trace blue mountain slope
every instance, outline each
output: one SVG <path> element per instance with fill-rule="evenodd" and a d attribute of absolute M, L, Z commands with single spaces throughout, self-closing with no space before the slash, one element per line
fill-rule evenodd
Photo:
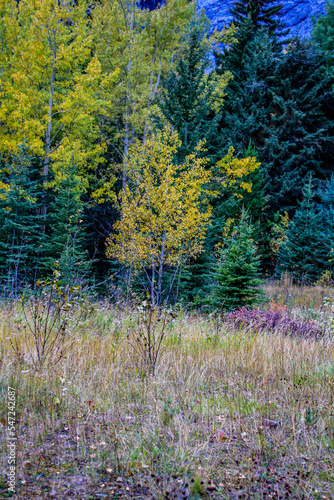
<path fill-rule="evenodd" d="M 298 33 L 301 37 L 309 37 L 312 29 L 312 17 L 321 15 L 325 13 L 326 0 L 280 0 L 284 7 L 284 21 L 291 34 L 293 35 Z M 231 16 L 229 10 L 233 4 L 233 0 L 197 0 L 197 8 L 198 14 L 203 8 L 211 22 L 212 28 L 216 28 L 220 29 L 231 21 Z M 158 6 L 163 4 L 165 0 L 139 0 L 140 7 L 152 10 Z"/>
<path fill-rule="evenodd" d="M 309 37 L 312 29 L 312 17 L 321 15 L 325 13 L 326 0 L 282 0 L 281 2 L 284 6 L 284 21 L 290 30 L 290 34 L 294 35 L 298 33 L 301 37 Z M 231 16 L 229 10 L 233 4 L 233 0 L 197 0 L 197 9 L 199 13 L 203 8 L 207 16 L 210 20 L 213 28 L 216 27 L 220 29 L 231 21 Z"/>

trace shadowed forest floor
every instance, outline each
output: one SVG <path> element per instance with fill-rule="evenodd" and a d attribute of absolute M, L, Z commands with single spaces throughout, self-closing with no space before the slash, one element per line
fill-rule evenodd
<path fill-rule="evenodd" d="M 135 327 L 135 311 L 120 311 L 105 303 L 97 306 L 95 312 L 76 333 L 75 341 L 68 353 L 58 364 L 46 363 L 40 371 L 33 370 L 27 351 L 16 357 L 10 343 L 15 316 L 21 313 L 3 306 L 1 316 L 1 435 L 5 438 L 7 386 L 16 388 L 17 476 L 17 499 L 97 499 L 246 498 L 334 499 L 334 345 L 330 327 L 322 339 L 294 338 L 276 333 L 258 333 L 255 328 L 234 328 L 213 316 L 179 313 L 166 339 L 154 376 L 144 374 L 142 364 L 127 341 L 127 333 Z M 331 307 L 324 307 L 321 289 L 298 291 L 291 289 L 290 298 L 299 314 L 313 315 L 316 321 L 331 321 Z M 1 452 L 0 497 L 9 497 L 6 482 L 7 452 L 5 448 Z M 289 296 L 274 287 L 268 292 L 282 308 Z M 311 309 L 308 294 L 314 304 Z"/>

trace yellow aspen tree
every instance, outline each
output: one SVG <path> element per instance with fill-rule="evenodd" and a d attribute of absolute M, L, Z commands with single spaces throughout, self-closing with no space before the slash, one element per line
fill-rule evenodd
<path fill-rule="evenodd" d="M 117 132 L 115 136 L 117 143 L 118 156 L 122 162 L 122 184 L 125 189 L 128 168 L 127 164 L 130 144 L 134 139 L 139 138 L 144 142 L 151 128 L 153 117 L 157 112 L 155 104 L 157 95 L 159 91 L 162 75 L 168 71 L 172 63 L 173 55 L 179 48 L 185 33 L 195 12 L 194 4 L 185 0 L 167 0 L 163 6 L 152 11 L 139 9 L 137 0 L 103 0 L 93 9 L 93 25 L 96 47 L 96 53 L 102 65 L 102 69 L 108 73 L 118 70 L 118 75 L 112 90 L 112 97 L 107 118 Z"/>
<path fill-rule="evenodd" d="M 56 180 L 63 175 L 69 163 L 74 160 L 86 183 L 85 175 L 87 168 L 95 168 L 96 164 L 101 161 L 104 148 L 97 121 L 97 115 L 104 106 L 101 97 L 115 76 L 102 73 L 101 66 L 97 58 L 93 56 L 93 39 L 87 17 L 87 0 L 82 0 L 76 3 L 69 0 L 21 0 L 19 4 L 14 0 L 0 0 L 2 49 L 0 62 L 1 74 L 0 97 L 0 153 L 6 156 L 15 153 L 20 144 L 25 143 L 33 153 L 44 158 L 43 175 L 48 176 L 51 163 L 56 173 Z"/>
<path fill-rule="evenodd" d="M 19 11 L 15 0 L 0 0 L 0 34 L 1 38 L 0 61 L 0 153 L 4 155 L 16 152 L 19 144 L 23 142 L 28 144 L 33 152 L 42 154 L 44 149 L 43 142 L 45 132 L 47 109 L 39 99 L 38 84 L 40 77 L 36 71 L 36 67 L 39 63 L 39 55 L 37 47 L 29 47 L 28 55 L 25 53 L 29 42 L 24 38 L 29 35 L 28 18 Z M 31 57 L 34 51 L 35 61 Z"/>
<path fill-rule="evenodd" d="M 207 160 L 198 156 L 202 146 L 198 146 L 195 152 L 187 157 L 182 165 L 174 164 L 174 157 L 180 144 L 177 133 L 166 127 L 163 132 L 148 137 L 146 141 L 130 147 L 128 162 L 128 173 L 129 181 L 120 194 L 122 217 L 114 226 L 113 231 L 107 242 L 107 257 L 116 259 L 122 264 L 145 272 L 150 287 L 151 303 L 160 307 L 164 295 L 167 300 L 178 270 L 189 258 L 198 255 L 201 251 L 211 213 L 211 208 L 208 202 L 208 193 L 205 189 L 210 180 L 210 172 L 205 168 Z M 169 291 L 163 290 L 163 276 L 168 267 L 174 269 L 174 276 L 169 285 Z"/>

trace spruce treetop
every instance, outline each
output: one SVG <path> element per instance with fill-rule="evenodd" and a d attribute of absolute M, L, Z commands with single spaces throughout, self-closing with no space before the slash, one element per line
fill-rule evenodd
<path fill-rule="evenodd" d="M 234 3 L 234 7 L 230 11 L 233 16 L 235 25 L 239 28 L 247 19 L 251 20 L 252 25 L 256 31 L 261 28 L 267 29 L 270 34 L 278 34 L 284 27 L 280 20 L 282 14 L 283 4 L 277 4 L 277 0 L 238 0 Z"/>

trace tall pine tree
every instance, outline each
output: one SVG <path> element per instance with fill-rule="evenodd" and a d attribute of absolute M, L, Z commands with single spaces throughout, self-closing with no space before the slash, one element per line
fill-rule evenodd
<path fill-rule="evenodd" d="M 233 21 L 237 27 L 236 42 L 227 50 L 220 54 L 215 53 L 217 73 L 228 71 L 232 73 L 233 77 L 227 88 L 220 126 L 222 142 L 225 148 L 233 145 L 237 153 L 242 153 L 247 149 L 250 139 L 257 151 L 262 147 L 267 136 L 270 123 L 271 86 L 273 82 L 277 60 L 282 52 L 282 38 L 287 34 L 280 20 L 282 13 L 282 5 L 273 0 L 238 0 L 231 10 Z"/>
<path fill-rule="evenodd" d="M 178 151 L 178 161 L 182 162 L 187 155 L 193 152 L 199 141 L 205 141 L 205 155 L 210 157 L 216 156 L 217 130 L 221 114 L 215 111 L 215 103 L 229 79 L 229 74 L 223 74 L 218 77 L 210 70 L 212 65 L 208 57 L 209 44 L 204 40 L 205 26 L 205 21 L 201 18 L 193 24 L 189 33 L 186 48 L 176 64 L 175 70 L 171 71 L 165 80 L 163 93 L 159 105 L 163 118 L 177 131 L 182 144 Z"/>
<path fill-rule="evenodd" d="M 323 226 L 322 219 L 316 206 L 314 199 L 314 182 L 310 173 L 303 189 L 303 199 L 292 221 L 290 222 L 285 243 L 281 247 L 279 253 L 277 270 L 279 275 L 285 272 L 289 273 L 297 283 L 313 283 L 318 279 L 325 268 L 329 258 L 327 251 L 327 244 L 324 233 L 322 230 Z"/>
<path fill-rule="evenodd" d="M 42 183 L 40 173 L 42 162 L 32 155 L 25 146 L 20 146 L 17 153 L 12 157 L 11 161 L 1 161 L 0 166 L 0 281 L 1 293 L 9 294 L 15 298 L 22 289 L 29 285 L 34 285 L 39 277 L 39 268 L 44 248 L 44 233 L 42 229 L 42 218 L 41 214 L 42 198 Z"/>
<path fill-rule="evenodd" d="M 54 267 L 55 260 L 59 261 L 59 269 L 62 275 L 62 279 L 67 286 L 73 286 L 82 285 L 83 281 L 87 280 L 89 264 L 85 241 L 86 237 L 85 233 L 84 218 L 84 204 L 82 200 L 82 180 L 73 164 L 72 164 L 65 174 L 61 181 L 58 182 L 53 202 L 50 204 L 49 223 L 49 233 L 46 238 L 45 247 L 45 255 L 44 264 L 46 271 L 50 272 Z"/>
<path fill-rule="evenodd" d="M 313 39 L 320 44 L 321 48 L 324 50 L 332 52 L 334 51 L 334 0 L 328 0 L 326 7 L 326 16 L 320 16 L 314 23 L 314 27 L 312 35 Z"/>
<path fill-rule="evenodd" d="M 245 151 L 250 140 L 254 146 L 261 166 L 265 190 L 266 208 L 266 217 L 269 223 L 277 213 L 288 212 L 291 218 L 302 195 L 301 191 L 304 177 L 312 169 L 316 178 L 323 179 L 330 174 L 330 166 L 334 161 L 333 151 L 334 107 L 332 90 L 333 80 L 329 71 L 328 56 L 309 41 L 294 40 L 288 44 L 283 54 L 282 43 L 286 34 L 280 22 L 281 8 L 277 2 L 257 2 L 243 0 L 236 3 L 232 12 L 239 29 L 237 36 L 239 42 L 223 54 L 216 57 L 219 71 L 232 70 L 233 79 L 226 90 L 227 95 L 225 101 L 220 125 L 221 141 L 225 148 L 233 145 L 238 153 Z M 265 269 L 271 272 L 272 266 L 269 243 L 264 241 L 264 245 L 268 250 L 262 263 Z"/>
<path fill-rule="evenodd" d="M 309 41 L 296 39 L 288 48 L 285 54 L 280 58 L 276 67 L 274 82 L 271 86 L 272 100 L 270 110 L 271 121 L 269 128 L 269 134 L 260 153 L 260 158 L 265 166 L 267 174 L 266 183 L 266 188 L 270 198 L 270 213 L 272 214 L 280 210 L 293 214 L 298 201 L 301 197 L 301 191 L 304 178 L 309 171 L 313 171 L 315 179 L 323 179 L 330 175 L 334 161 L 334 102 L 332 90 L 333 78 L 327 70 L 328 56 Z"/>
<path fill-rule="evenodd" d="M 239 154 L 243 154 L 251 141 L 257 152 L 263 145 L 268 134 L 268 129 L 270 122 L 270 109 L 272 97 L 270 89 L 272 84 L 275 71 L 276 61 L 273 42 L 266 31 L 261 30 L 248 42 L 242 58 L 240 71 L 234 71 L 232 79 L 226 90 L 226 96 L 222 113 L 222 119 L 220 124 L 222 145 L 226 148 L 232 145 Z"/>
<path fill-rule="evenodd" d="M 235 203 L 233 208 L 221 206 L 218 211 L 223 213 L 228 208 L 227 216 L 234 217 L 238 215 L 242 206 L 248 210 L 257 229 L 257 238 L 259 242 L 262 263 L 265 269 L 270 259 L 268 252 L 269 244 L 267 240 L 268 231 L 266 214 L 264 210 L 268 203 L 268 196 L 265 190 L 266 170 L 266 159 L 260 154 L 270 133 L 272 93 L 270 89 L 273 82 L 277 60 L 275 42 L 270 35 L 261 27 L 246 44 L 243 56 L 239 61 L 239 69 L 234 71 L 234 77 L 227 88 L 220 126 L 221 147 L 226 148 L 232 145 L 239 155 L 246 156 L 250 154 L 257 157 L 261 163 L 260 169 L 244 179 L 252 184 L 252 193 L 243 193 L 242 203 Z M 262 224 L 261 231 L 258 223 Z M 231 60 L 226 63 L 230 64 Z"/>
<path fill-rule="evenodd" d="M 236 36 L 237 42 L 222 54 L 216 54 L 217 72 L 228 71 L 232 72 L 233 78 L 227 87 L 220 125 L 220 137 L 223 151 L 232 145 L 239 155 L 246 155 L 250 144 L 253 152 L 262 164 L 260 170 L 251 175 L 247 180 L 253 184 L 252 192 L 249 196 L 245 192 L 242 202 L 251 215 L 257 227 L 256 219 L 265 225 L 257 234 L 259 239 L 264 266 L 270 260 L 266 249 L 269 245 L 266 235 L 268 231 L 264 208 L 268 203 L 268 194 L 265 190 L 266 172 L 266 158 L 262 155 L 261 151 L 270 135 L 272 94 L 271 87 L 274 81 L 277 62 L 282 52 L 282 44 L 287 34 L 281 21 L 282 11 L 282 5 L 274 0 L 241 0 L 236 2 L 231 10 L 233 21 L 238 29 Z M 240 212 L 242 204 L 236 204 Z M 232 217 L 237 215 L 234 207 Z M 225 211 L 222 206 L 220 211 Z"/>
<path fill-rule="evenodd" d="M 255 31 L 264 27 L 270 35 L 275 37 L 280 36 L 284 36 L 287 34 L 281 21 L 283 4 L 277 4 L 277 0 L 236 0 L 230 11 L 233 17 L 234 22 L 238 28 L 242 27 L 246 19 L 250 19 Z"/>
<path fill-rule="evenodd" d="M 270 39 L 274 44 L 275 52 L 281 52 L 282 48 L 282 44 L 286 42 L 285 38 L 288 33 L 284 28 L 284 24 L 281 21 L 283 6 L 275 0 L 237 0 L 231 9 L 231 13 L 233 17 L 233 22 L 238 29 L 236 36 L 237 43 L 233 44 L 229 49 L 222 54 L 215 54 L 218 67 L 231 71 L 236 79 L 242 79 L 242 75 L 244 58 L 248 51 L 248 44 L 253 41 L 257 33 L 260 31 L 267 33 Z"/>
<path fill-rule="evenodd" d="M 333 273 L 334 267 L 334 175 L 321 184 L 318 194 L 320 202 L 318 207 L 321 223 L 320 229 L 325 247 L 323 267 L 329 270 Z"/>

